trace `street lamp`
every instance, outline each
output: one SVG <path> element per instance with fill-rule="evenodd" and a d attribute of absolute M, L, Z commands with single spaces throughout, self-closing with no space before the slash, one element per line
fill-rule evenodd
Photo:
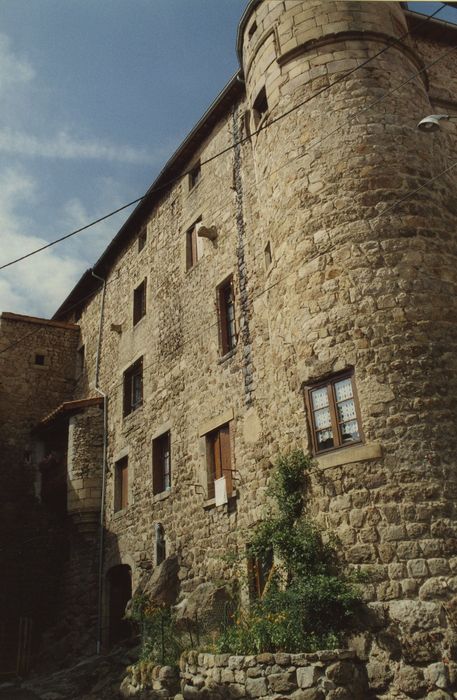
<path fill-rule="evenodd" d="M 451 120 L 457 120 L 457 116 L 452 116 L 445 114 L 434 114 L 428 116 L 424 118 L 418 123 L 417 128 L 422 131 L 428 131 L 426 132 L 437 131 L 441 129 L 440 122 L 444 120 L 448 121 Z"/>

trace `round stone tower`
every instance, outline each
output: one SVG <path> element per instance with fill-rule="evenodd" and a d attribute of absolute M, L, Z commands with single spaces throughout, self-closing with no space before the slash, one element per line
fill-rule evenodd
<path fill-rule="evenodd" d="M 333 2 L 329 0 L 252 0 L 240 23 L 238 46 L 250 112 L 251 140 L 256 173 L 259 229 L 273 261 L 267 273 L 270 353 L 286 397 L 294 396 L 288 411 L 278 412 L 276 433 L 284 436 L 283 450 L 290 446 L 290 434 L 304 435 L 303 400 L 307 399 L 308 432 L 303 446 L 316 455 L 312 507 L 315 517 L 340 536 L 347 561 L 369 573 L 364 594 L 384 624 L 382 635 L 367 635 L 363 653 L 370 649 L 372 685 L 380 691 L 403 673 L 405 664 L 422 667 L 455 656 L 452 626 L 452 605 L 457 586 L 457 539 L 455 515 L 456 469 L 457 330 L 456 315 L 456 179 L 452 172 L 427 183 L 449 165 L 447 136 L 422 134 L 415 127 L 420 118 L 435 111 L 429 101 L 427 71 L 410 38 L 400 2 Z M 327 397 L 322 404 L 323 387 L 333 395 L 332 419 Z M 391 44 L 395 44 L 362 67 L 364 62 Z M 418 687 L 424 681 L 418 670 Z"/>

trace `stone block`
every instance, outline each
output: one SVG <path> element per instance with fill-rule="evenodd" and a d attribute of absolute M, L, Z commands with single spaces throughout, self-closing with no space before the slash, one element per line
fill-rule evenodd
<path fill-rule="evenodd" d="M 353 680 L 354 674 L 354 669 L 353 664 L 343 661 L 338 661 L 331 665 L 327 668 L 326 673 L 327 677 L 333 681 L 338 685 L 347 685 Z"/>
<path fill-rule="evenodd" d="M 270 690 L 276 693 L 286 694 L 297 688 L 297 685 L 295 673 L 286 672 L 284 673 L 280 673 L 272 674 L 268 676 L 268 683 Z"/>
<path fill-rule="evenodd" d="M 315 685 L 321 674 L 321 669 L 313 665 L 297 668 L 296 674 L 297 680 L 297 684 L 299 688 L 309 688 Z"/>
<path fill-rule="evenodd" d="M 255 698 L 267 696 L 268 694 L 267 680 L 263 677 L 255 678 L 249 678 L 249 676 L 246 680 L 246 694 L 250 697 Z"/>

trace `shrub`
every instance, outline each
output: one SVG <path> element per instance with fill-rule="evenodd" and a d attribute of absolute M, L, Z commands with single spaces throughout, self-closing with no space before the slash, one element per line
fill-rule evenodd
<path fill-rule="evenodd" d="M 344 575 L 337 553 L 335 540 L 324 541 L 321 532 L 304 514 L 305 500 L 308 481 L 307 472 L 312 461 L 299 450 L 278 459 L 269 492 L 276 504 L 273 512 L 257 527 L 248 549 L 248 556 L 255 556 L 261 563 L 266 562 L 272 549 L 277 563 L 271 572 L 267 586 L 261 598 L 251 603 L 249 610 L 239 606 L 232 624 L 224 628 L 218 643 L 220 651 L 241 654 L 282 651 L 290 652 L 311 651 L 324 648 L 334 648 L 341 644 L 344 632 L 360 601 L 360 595 L 353 579 Z"/>

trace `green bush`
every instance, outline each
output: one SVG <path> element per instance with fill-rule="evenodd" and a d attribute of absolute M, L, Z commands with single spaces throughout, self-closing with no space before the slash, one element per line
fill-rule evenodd
<path fill-rule="evenodd" d="M 184 647 L 180 636 L 176 630 L 170 606 L 152 603 L 144 596 L 138 595 L 133 600 L 131 617 L 139 626 L 141 642 L 141 660 L 153 661 L 162 665 L 176 665 Z"/>
<path fill-rule="evenodd" d="M 332 539 L 325 541 L 317 527 L 304 516 L 308 469 L 311 460 L 299 450 L 279 459 L 271 481 L 270 494 L 275 502 L 275 510 L 257 527 L 248 549 L 248 556 L 255 557 L 261 562 L 266 562 L 272 549 L 277 563 L 273 568 L 266 588 L 261 598 L 251 603 L 249 609 L 239 606 L 231 625 L 224 629 L 218 641 L 219 651 L 241 654 L 282 651 L 291 652 L 311 651 L 324 648 L 334 648 L 342 643 L 344 632 L 360 601 L 360 595 L 353 580 L 344 574 L 337 555 L 336 542 Z"/>

